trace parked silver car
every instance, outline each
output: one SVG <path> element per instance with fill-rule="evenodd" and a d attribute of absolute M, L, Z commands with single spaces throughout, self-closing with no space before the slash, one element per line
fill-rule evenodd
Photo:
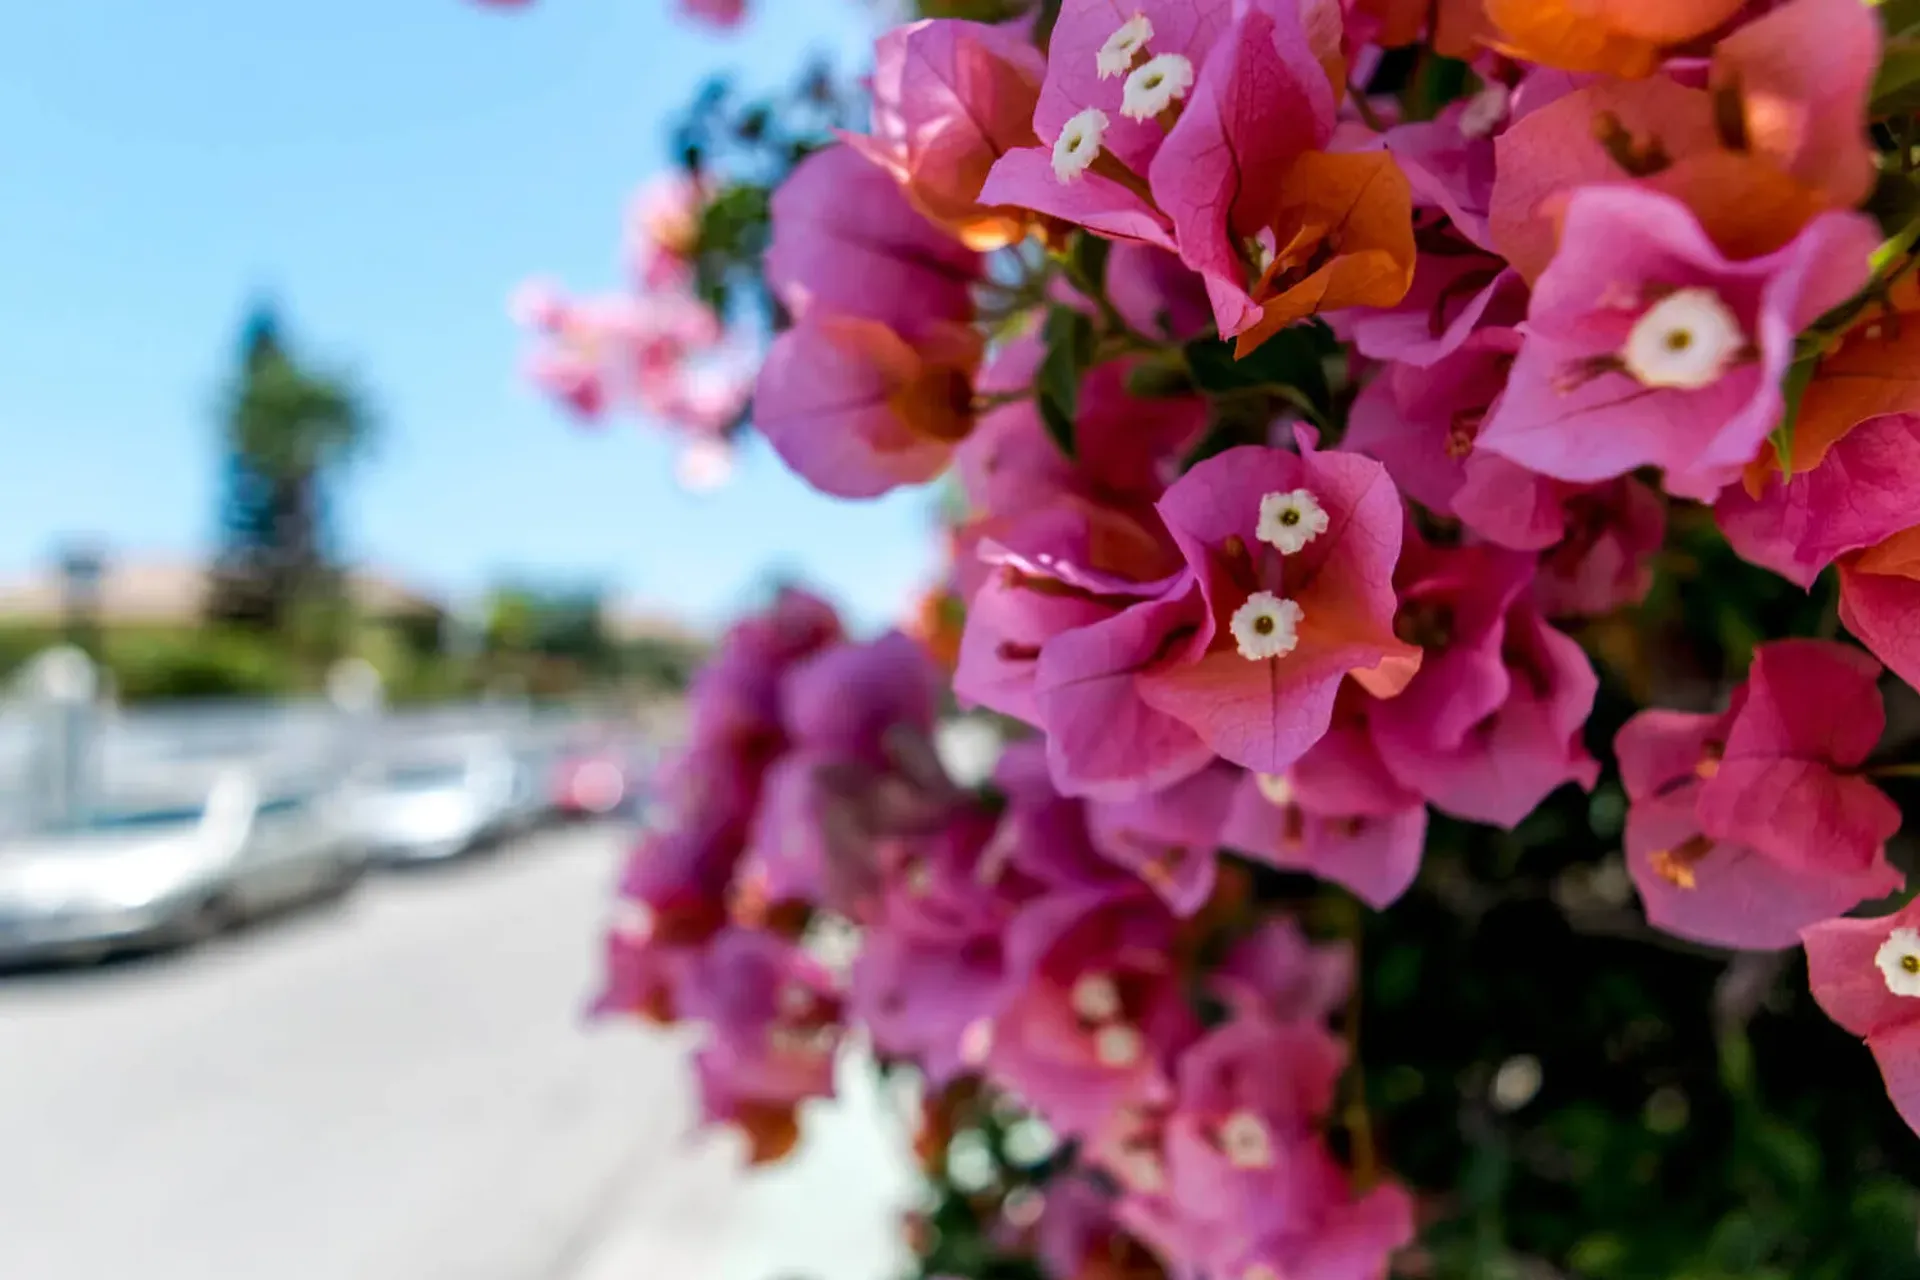
<path fill-rule="evenodd" d="M 521 829 L 527 823 L 525 769 L 504 737 L 488 734 L 455 740 L 413 745 L 352 784 L 350 802 L 356 832 L 374 861 L 390 865 L 432 862 L 454 858 Z"/>
<path fill-rule="evenodd" d="M 199 783 L 181 780 L 95 801 L 78 819 L 62 827 L 15 835 L 0 843 L 0 963 L 95 958 L 117 951 L 195 942 L 233 923 L 350 886 L 364 866 L 363 850 L 353 838 L 337 796 L 276 785 L 267 791 L 248 770 L 228 767 Z"/>

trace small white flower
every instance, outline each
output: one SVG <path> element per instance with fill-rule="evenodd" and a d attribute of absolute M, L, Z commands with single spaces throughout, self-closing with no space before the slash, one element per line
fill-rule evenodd
<path fill-rule="evenodd" d="M 614 904 L 609 925 L 610 931 L 622 940 L 632 943 L 644 943 L 650 939 L 656 927 L 656 915 L 647 903 L 629 899 L 620 899 Z"/>
<path fill-rule="evenodd" d="M 1125 1023 L 1115 1022 L 1103 1026 L 1095 1033 L 1094 1048 L 1097 1061 L 1104 1066 L 1117 1069 L 1133 1066 L 1141 1060 L 1144 1052 L 1144 1041 L 1140 1032 L 1134 1027 Z"/>
<path fill-rule="evenodd" d="M 1619 355 L 1628 373 L 1648 387 L 1692 390 L 1708 387 L 1720 378 L 1748 344 L 1737 319 L 1715 290 L 1694 286 L 1671 293 L 1646 310 L 1633 327 Z"/>
<path fill-rule="evenodd" d="M 1910 928 L 1897 928 L 1892 931 L 1875 955 L 1875 962 L 1881 971 L 1888 990 L 1899 997 L 1920 998 L 1920 932 Z"/>
<path fill-rule="evenodd" d="M 1458 127 L 1463 137 L 1478 138 L 1488 136 L 1507 115 L 1510 103 L 1510 91 L 1505 84 L 1497 80 L 1490 80 L 1464 107 L 1458 119 Z"/>
<path fill-rule="evenodd" d="M 1161 1193 L 1166 1189 L 1167 1179 L 1164 1167 L 1158 1156 L 1150 1150 L 1138 1148 L 1126 1152 L 1116 1163 L 1122 1180 L 1133 1190 L 1149 1195 Z"/>
<path fill-rule="evenodd" d="M 1287 655 L 1298 645 L 1297 628 L 1304 615 L 1299 604 L 1264 591 L 1253 593 L 1231 617 L 1230 628 L 1241 655 L 1252 662 Z"/>
<path fill-rule="evenodd" d="M 1134 70 L 1128 77 L 1124 86 L 1121 114 L 1127 118 L 1143 121 L 1155 117 L 1174 102 L 1184 97 L 1194 82 L 1194 69 L 1190 60 L 1179 54 L 1163 54 L 1152 58 Z"/>
<path fill-rule="evenodd" d="M 1117 986 L 1112 978 L 1105 973 L 1091 972 L 1080 975 L 1071 989 L 1070 1002 L 1076 1015 L 1090 1023 L 1103 1023 L 1117 1018 L 1122 1013 L 1122 1002 Z"/>
<path fill-rule="evenodd" d="M 1100 154 L 1104 133 L 1111 119 L 1098 108 L 1089 107 L 1073 116 L 1064 123 L 1054 145 L 1052 161 L 1057 178 L 1062 184 L 1076 179 L 1090 167 Z"/>
<path fill-rule="evenodd" d="M 1150 20 L 1143 12 L 1136 12 L 1108 38 L 1096 55 L 1096 64 L 1099 78 L 1103 80 L 1127 73 L 1136 54 L 1145 48 L 1155 32 Z"/>
<path fill-rule="evenodd" d="M 1256 785 L 1261 795 L 1268 801 L 1278 807 L 1284 808 L 1292 804 L 1294 799 L 1294 789 L 1287 775 L 1256 774 Z"/>
<path fill-rule="evenodd" d="M 1244 1170 L 1264 1169 L 1273 1166 L 1274 1156 L 1271 1135 L 1265 1123 L 1251 1111 L 1241 1110 L 1233 1113 L 1221 1124 L 1218 1134 L 1221 1149 L 1233 1167 Z"/>
<path fill-rule="evenodd" d="M 1279 549 L 1283 554 L 1290 555 L 1298 552 L 1329 527 L 1330 517 L 1308 489 L 1300 488 L 1284 493 L 1268 493 L 1261 498 L 1256 534 L 1258 539 Z"/>

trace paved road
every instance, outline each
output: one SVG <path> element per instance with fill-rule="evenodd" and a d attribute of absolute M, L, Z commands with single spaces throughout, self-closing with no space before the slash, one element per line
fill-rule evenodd
<path fill-rule="evenodd" d="M 597 963 L 594 935 L 618 843 L 611 831 L 543 835 L 492 859 L 438 872 L 372 880 L 347 904 L 274 924 L 177 959 L 0 982 L 0 1276 L 8 1280 L 786 1280 L 880 1280 L 890 1273 L 891 1214 L 905 1193 L 885 1109 L 869 1095 L 834 1113 L 810 1116 L 805 1159 L 770 1175 L 742 1176 L 726 1139 L 693 1139 L 680 1047 L 670 1038 L 625 1027 L 584 1028 L 578 1015 Z"/>

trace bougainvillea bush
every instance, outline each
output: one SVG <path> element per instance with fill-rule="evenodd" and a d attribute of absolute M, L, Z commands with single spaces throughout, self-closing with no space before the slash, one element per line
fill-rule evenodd
<path fill-rule="evenodd" d="M 824 80 L 758 105 L 711 93 L 682 135 L 687 170 L 644 218 L 636 311 L 547 379 L 583 409 L 605 408 L 620 376 L 641 407 L 673 406 L 681 352 L 725 339 L 766 345 L 752 386 L 681 417 L 717 441 L 754 429 L 812 487 L 852 501 L 934 481 L 949 485 L 951 572 L 905 629 L 865 642 L 799 589 L 733 628 L 692 692 L 690 733 L 622 882 L 601 1009 L 703 1028 L 695 1069 L 707 1118 L 743 1132 L 757 1160 L 787 1155 L 849 1045 L 922 1082 L 926 1206 L 905 1226 L 925 1275 L 1070 1280 L 1365 1280 L 1369 1277 L 1900 1277 L 1920 1275 L 1920 906 L 1905 905 L 1920 737 L 1920 174 L 1920 5 L 1800 0 L 1068 0 L 943 6 L 878 38 L 864 112 L 841 124 Z M 998 758 L 986 772 L 943 764 L 941 732 L 958 714 L 993 729 Z"/>

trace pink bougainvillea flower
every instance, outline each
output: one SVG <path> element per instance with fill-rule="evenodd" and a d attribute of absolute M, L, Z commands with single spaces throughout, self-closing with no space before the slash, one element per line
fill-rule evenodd
<path fill-rule="evenodd" d="M 782 692 L 783 719 L 788 736 L 797 746 L 875 765 L 888 764 L 887 738 L 903 730 L 929 736 L 932 730 L 944 681 L 921 647 L 897 630 L 866 644 L 843 643 L 820 650 L 796 665 L 787 676 Z"/>
<path fill-rule="evenodd" d="M 1914 524 L 1917 513 L 1914 495 L 1920 492 L 1920 415 L 1901 413 L 1868 418 L 1825 448 L 1817 464 L 1802 471 L 1798 466 L 1806 450 L 1796 429 L 1794 448 L 1796 474 L 1783 479 L 1769 454 L 1763 459 L 1757 493 L 1752 486 L 1729 486 L 1716 505 L 1716 516 L 1731 545 L 1748 561 L 1764 566 L 1803 587 L 1810 587 L 1823 569 L 1845 554 L 1872 546 Z"/>
<path fill-rule="evenodd" d="M 1639 713 L 1622 730 L 1615 745 L 1630 803 L 1626 834 L 1627 861 L 1652 923 L 1677 935 L 1724 946 L 1769 949 L 1792 945 L 1800 929 L 1898 889 L 1903 877 L 1885 861 L 1884 844 L 1900 826 L 1899 808 L 1855 770 L 1872 750 L 1885 724 L 1876 682 L 1881 667 L 1861 651 L 1822 641 L 1786 640 L 1759 646 L 1750 673 L 1725 714 L 1698 715 L 1656 710 Z"/>
<path fill-rule="evenodd" d="M 1865 550 L 1843 558 L 1840 563 L 1840 618 L 1849 630 L 1911 686 L 1920 689 L 1920 525 L 1900 532 Z"/>
<path fill-rule="evenodd" d="M 1158 1263 L 1114 1221 L 1114 1197 L 1085 1172 L 1075 1169 L 1049 1180 L 1042 1197 L 1041 1215 L 1033 1233 L 1034 1252 L 1043 1265 L 1047 1276 L 1062 1280 L 1157 1280 L 1165 1274 Z"/>
<path fill-rule="evenodd" d="M 829 972 L 790 941 L 758 930 L 729 929 L 714 939 L 689 985 L 688 1014 L 708 1025 L 709 1038 L 695 1057 L 704 1120 L 735 1127 L 748 1139 L 751 1161 L 759 1163 L 786 1155 L 798 1137 L 796 1109 L 804 1099 L 832 1096 L 834 1060 L 841 1040 L 842 998 Z"/>
<path fill-rule="evenodd" d="M 1579 248 L 1558 255 L 1533 290 L 1523 344 L 1505 393 L 1481 430 L 1477 445 L 1542 474 L 1582 483 L 1607 479 L 1649 464 L 1663 468 L 1669 491 L 1709 499 L 1744 468 L 1781 417 L 1781 383 L 1798 331 L 1863 285 L 1879 234 L 1870 221 L 1853 214 L 1822 214 L 1789 246 L 1766 257 L 1731 263 L 1714 248 L 1686 208 L 1668 196 L 1620 187 L 1584 189 L 1567 201 L 1566 242 Z"/>
<path fill-rule="evenodd" d="M 1812 924 L 1802 931 L 1811 989 L 1820 1006 L 1834 1022 L 1865 1041 L 1880 1068 L 1890 1099 L 1909 1126 L 1920 1132 L 1920 900 L 1894 914 L 1868 919 L 1835 919 Z"/>
<path fill-rule="evenodd" d="M 1834 207 L 1854 206 L 1864 199 L 1874 185 L 1875 165 L 1865 130 L 1872 84 L 1881 61 L 1881 29 L 1873 8 L 1862 0 L 1789 0 L 1721 39 L 1715 47 L 1710 71 L 1710 87 L 1738 102 L 1739 130 L 1734 143 L 1824 195 Z"/>
<path fill-rule="evenodd" d="M 981 337 L 971 328 L 951 324 L 924 330 L 913 344 L 879 322 L 811 311 L 772 343 L 756 385 L 754 422 L 788 466 L 821 492 L 848 498 L 875 497 L 903 484 L 922 483 L 939 475 L 973 424 L 971 379 L 981 352 Z"/>
<path fill-rule="evenodd" d="M 1323 1159 L 1317 1127 L 1332 1105 L 1346 1056 L 1343 1044 L 1319 1024 L 1233 1021 L 1211 1031 L 1180 1055 L 1175 1092 L 1167 1105 L 1139 1117 L 1123 1117 L 1095 1140 L 1088 1155 L 1128 1192 L 1118 1208 L 1119 1221 L 1181 1271 L 1212 1273 L 1208 1263 L 1234 1256 L 1251 1246 L 1270 1221 L 1293 1219 L 1321 1208 L 1317 1178 L 1301 1176 Z"/>
<path fill-rule="evenodd" d="M 1238 942 L 1208 977 L 1209 990 L 1239 1019 L 1264 1019 L 1283 1022 L 1323 1020 L 1347 1001 L 1355 974 L 1355 957 L 1352 945 L 1342 940 L 1318 945 L 1309 941 L 1294 920 L 1284 917 L 1269 917 Z"/>
<path fill-rule="evenodd" d="M 994 1026 L 988 1073 L 1026 1102 L 1053 1128 L 1072 1137 L 1094 1133 L 1124 1106 L 1157 1097 L 1168 1087 L 1171 1061 L 1197 1035 L 1198 1023 L 1186 1000 L 1173 949 L 1176 921 L 1157 898 L 1141 889 L 1099 888 L 1048 894 L 1020 909 L 1005 935 L 1011 997 Z"/>
<path fill-rule="evenodd" d="M 1062 5 L 1050 39 L 1047 70 L 1032 121 L 1039 145 L 1011 149 L 994 165 L 980 194 L 983 201 L 1033 210 L 1116 238 L 1174 249 L 1171 225 L 1155 204 L 1147 181 L 1150 166 L 1168 131 L 1154 113 L 1130 112 L 1127 85 L 1151 59 L 1167 59 L 1162 68 L 1180 64 L 1184 75 L 1165 79 L 1165 85 L 1182 84 L 1181 96 L 1191 91 L 1192 77 L 1228 24 L 1230 0 L 1144 0 L 1121 6 L 1107 0 L 1070 0 Z"/>
<path fill-rule="evenodd" d="M 1343 446 L 1378 459 L 1406 494 L 1436 514 L 1459 517 L 1476 532 L 1504 546 L 1533 550 L 1553 543 L 1564 527 L 1556 483 L 1476 446 L 1481 427 L 1504 387 L 1522 339 L 1512 328 L 1488 327 L 1475 333 L 1451 353 L 1426 366 L 1394 363 L 1382 370 L 1355 401 Z M 1467 511 L 1458 510 L 1463 493 L 1468 498 Z"/>
<path fill-rule="evenodd" d="M 738 26 L 744 21 L 747 12 L 745 0 L 679 0 L 681 12 L 697 21 L 719 28 L 730 28 Z"/>
<path fill-rule="evenodd" d="M 650 180 L 629 202 L 626 224 L 625 248 L 631 271 L 642 287 L 650 289 L 685 287 L 690 281 L 692 260 L 699 246 L 702 210 L 713 192 L 705 181 L 682 171 L 675 171 Z"/>
<path fill-rule="evenodd" d="M 896 27 L 876 41 L 873 75 L 873 115 L 870 135 L 848 135 L 846 141 L 889 172 L 915 207 L 974 249 L 992 250 L 1024 238 L 1029 219 L 1017 209 L 984 207 L 977 200 L 991 165 L 1010 148 L 1037 146 L 1032 117 L 1047 61 L 1024 33 L 1014 28 L 960 20 L 933 19 Z"/>
<path fill-rule="evenodd" d="M 1088 804 L 1088 821 L 1095 847 L 1105 856 L 1139 876 L 1178 916 L 1193 916 L 1207 901 L 1216 883 L 1216 848 L 1220 842 L 1222 819 L 1243 771 L 1221 764 L 1165 788 L 1126 800 L 1093 801 Z"/>
<path fill-rule="evenodd" d="M 668 1024 L 684 1015 L 684 991 L 706 947 L 726 923 L 726 890 L 737 859 L 741 829 L 737 821 L 718 826 L 688 826 L 677 831 L 645 833 L 627 860 L 606 935 L 606 970 L 603 986 L 592 1007 L 595 1015 L 633 1015 Z"/>
<path fill-rule="evenodd" d="M 1127 603 L 1112 615 L 1051 637 L 1039 647 L 1032 676 L 1054 780 L 1071 794 L 1125 798 L 1191 777 L 1217 754 L 1193 721 L 1157 701 L 1147 686 L 1152 674 L 1180 663 L 1186 652 L 1211 634 L 1212 623 L 1202 591 L 1191 574 L 1180 574 L 1154 596 Z"/>
<path fill-rule="evenodd" d="M 1074 430 L 1075 457 L 1068 459 L 1047 431 L 1031 398 L 1023 398 L 988 412 L 956 452 L 955 466 L 972 511 L 987 517 L 1025 514 L 1064 495 L 1083 498 L 1117 509 L 1134 509 L 1135 518 L 1163 492 L 1181 454 L 1193 445 L 1206 427 L 1208 405 L 1202 396 L 1182 395 L 1142 399 L 1127 392 L 1127 380 L 1140 361 L 1122 358 L 1097 364 L 1082 381 Z M 1023 339 L 1002 349 L 979 378 L 981 392 L 989 394 L 1028 386 L 1043 354 L 1037 342 Z"/>
<path fill-rule="evenodd" d="M 1149 706 L 1191 727 L 1214 753 L 1261 773 L 1283 773 L 1327 732 L 1339 686 L 1348 674 L 1378 694 L 1389 696 L 1404 686 L 1419 664 L 1418 650 L 1392 635 L 1393 569 L 1399 555 L 1404 508 L 1381 465 L 1356 454 L 1317 451 L 1303 434 L 1300 453 L 1250 446 L 1231 450 L 1195 465 L 1170 488 L 1157 507 L 1195 575 L 1205 608 L 1199 622 L 1174 614 L 1155 628 L 1155 647 L 1166 647 L 1170 624 L 1183 621 L 1194 630 L 1136 677 L 1139 695 Z M 1058 679 L 1071 679 L 1073 667 L 1062 665 Z M 1042 657 L 1042 683 L 1052 651 Z"/>
<path fill-rule="evenodd" d="M 1580 488 L 1563 496 L 1564 534 L 1542 555 L 1534 585 L 1534 601 L 1547 617 L 1599 616 L 1642 600 L 1652 585 L 1652 559 L 1664 543 L 1666 524 L 1665 506 L 1658 494 L 1634 477 L 1623 477 L 1612 482 Z"/>
<path fill-rule="evenodd" d="M 1336 96 L 1294 5 L 1250 5 L 1239 12 L 1200 71 L 1189 100 L 1151 162 L 1152 193 L 1173 224 L 1182 259 L 1205 278 L 1221 336 L 1237 338 L 1236 351 L 1243 356 L 1280 329 L 1317 312 L 1351 306 L 1390 307 L 1407 293 L 1414 267 L 1410 187 L 1391 156 L 1383 151 L 1329 154 Z"/>
<path fill-rule="evenodd" d="M 1676 198 L 1688 206 L 1717 250 L 1735 260 L 1768 254 L 1789 243 L 1830 201 L 1762 158 L 1723 146 L 1714 95 L 1661 76 L 1631 84 L 1603 79 L 1530 109 L 1497 139 L 1498 173 L 1490 208 L 1489 231 L 1495 247 L 1529 281 L 1536 280 L 1552 258 L 1561 235 L 1568 198 L 1584 186 L 1629 183 Z"/>
<path fill-rule="evenodd" d="M 1659 65 L 1666 49 L 1707 34 L 1733 17 L 1747 0 L 1560 0 L 1486 0 L 1485 14 L 1494 32 L 1489 43 L 1509 57 L 1579 72 L 1597 72 L 1626 78 L 1645 77 Z"/>
<path fill-rule="evenodd" d="M 1400 696 L 1371 708 L 1368 720 L 1382 760 L 1399 783 L 1456 817 L 1513 828 L 1556 788 L 1570 781 L 1591 789 L 1599 768 L 1583 747 L 1581 733 L 1597 692 L 1597 678 L 1579 645 L 1543 622 L 1528 595 L 1535 568 L 1533 557 L 1482 545 L 1453 549 L 1410 548 L 1400 576 L 1402 601 L 1397 627 L 1426 648 L 1420 672 Z"/>
<path fill-rule="evenodd" d="M 1425 841 L 1428 814 L 1422 796 L 1398 782 L 1383 762 L 1366 723 L 1365 701 L 1356 690 L 1342 697 L 1332 729 L 1291 769 L 1283 775 L 1242 775 L 1228 803 L 1221 841 L 1238 852 L 1281 869 L 1308 872 L 1344 886 L 1369 904 L 1382 909 L 1398 898 L 1417 876 Z"/>
<path fill-rule="evenodd" d="M 1170 340 L 1188 339 L 1207 331 L 1212 319 L 1204 281 L 1170 252 L 1136 243 L 1116 242 L 1109 254 L 1106 276 L 1108 298 L 1127 323 L 1138 332 Z"/>
<path fill-rule="evenodd" d="M 769 608 L 737 622 L 721 639 L 714 653 L 693 679 L 689 695 L 690 736 L 697 743 L 722 746 L 743 753 L 778 751 L 784 747 L 781 716 L 781 683 L 794 665 L 842 637 L 839 621 L 831 605 L 804 590 L 783 587 Z"/>
<path fill-rule="evenodd" d="M 1225 1265 L 1221 1273 L 1241 1276 L 1290 1275 L 1319 1277 L 1323 1280 L 1382 1280 L 1390 1274 L 1392 1255 L 1413 1242 L 1415 1234 L 1414 1206 L 1411 1196 L 1400 1186 L 1384 1183 L 1356 1196 L 1345 1171 L 1324 1155 L 1301 1170 L 1299 1179 L 1310 1182 L 1319 1211 L 1275 1218 L 1265 1235 Z"/>
<path fill-rule="evenodd" d="M 1415 264 L 1411 285 L 1404 298 L 1391 307 L 1361 309 L 1340 314 L 1338 321 L 1361 354 L 1421 367 L 1435 364 L 1487 329 L 1511 329 L 1525 314 L 1526 288 L 1520 277 L 1493 255 L 1473 252 L 1463 247 L 1421 254 Z"/>
<path fill-rule="evenodd" d="M 885 1053 L 911 1055 L 937 1087 L 965 1070 L 978 1069 L 988 1046 L 991 1023 L 1007 997 L 1003 933 L 1019 899 L 1004 868 L 992 861 L 997 824 L 985 811 L 968 807 L 957 810 L 939 831 L 908 843 L 904 856 L 888 869 L 888 888 L 879 914 L 865 924 L 862 944 L 851 974 L 850 1005 Z"/>
<path fill-rule="evenodd" d="M 1416 203 L 1444 214 L 1453 232 L 1473 246 L 1487 251 L 1493 247 L 1488 222 L 1496 173 L 1496 153 L 1492 135 L 1497 119 L 1485 119 L 1486 107 L 1473 98 L 1447 107 L 1434 120 L 1396 125 L 1381 135 L 1381 142 L 1393 154 L 1407 178 Z"/>
<path fill-rule="evenodd" d="M 827 147 L 803 160 L 774 194 L 771 204 L 771 240 L 764 263 L 769 287 L 796 318 L 825 313 L 880 322 L 910 339 L 939 322 L 968 322 L 973 316 L 972 288 L 983 272 L 980 256 L 913 208 L 888 172 L 850 146 Z"/>

